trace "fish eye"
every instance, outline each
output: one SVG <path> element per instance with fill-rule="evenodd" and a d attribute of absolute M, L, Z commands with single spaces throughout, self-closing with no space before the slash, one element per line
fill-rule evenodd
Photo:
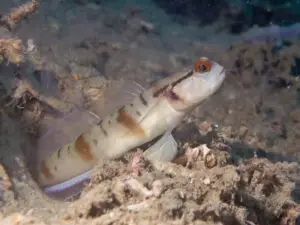
<path fill-rule="evenodd" d="M 202 73 L 209 72 L 211 69 L 211 63 L 209 61 L 206 57 L 203 57 L 199 59 L 195 62 L 194 68 L 195 72 Z"/>

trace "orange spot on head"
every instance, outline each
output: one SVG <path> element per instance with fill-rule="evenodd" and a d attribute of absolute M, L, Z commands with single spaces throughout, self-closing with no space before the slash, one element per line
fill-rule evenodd
<path fill-rule="evenodd" d="M 211 63 L 207 58 L 203 57 L 200 58 L 195 62 L 194 67 L 194 71 L 200 73 L 209 72 L 211 69 Z"/>
<path fill-rule="evenodd" d="M 134 134 L 138 136 L 144 136 L 145 134 L 145 133 L 142 127 L 138 124 L 134 118 L 125 111 L 125 107 L 123 107 L 119 109 L 117 118 L 117 122 L 119 123 L 125 127 Z"/>
<path fill-rule="evenodd" d="M 43 175 L 48 179 L 52 179 L 53 177 L 53 175 L 50 170 L 47 166 L 44 160 L 43 160 L 40 165 L 40 170 Z"/>
<path fill-rule="evenodd" d="M 91 152 L 90 146 L 85 140 L 83 135 L 80 135 L 75 142 L 75 149 L 76 151 L 83 160 L 88 161 L 92 161 L 94 158 Z"/>

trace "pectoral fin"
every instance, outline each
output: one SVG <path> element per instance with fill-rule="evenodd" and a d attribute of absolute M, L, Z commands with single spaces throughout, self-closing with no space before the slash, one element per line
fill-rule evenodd
<path fill-rule="evenodd" d="M 171 161 L 176 157 L 178 148 L 178 144 L 177 143 L 170 132 L 166 132 L 161 138 L 144 152 L 144 157 L 151 161 L 153 160 L 164 161 Z"/>

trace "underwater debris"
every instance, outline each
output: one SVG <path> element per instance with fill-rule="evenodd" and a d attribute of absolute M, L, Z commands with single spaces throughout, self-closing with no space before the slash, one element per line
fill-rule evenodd
<path fill-rule="evenodd" d="M 23 56 L 22 51 L 23 53 L 23 48 L 22 41 L 19 39 L 15 39 L 11 38 L 13 39 L 0 39 L 0 56 L 1 56 L 6 59 L 7 59 L 7 61 L 11 63 L 20 64 L 23 60 Z M 1 60 L 0 62 L 1 64 Z"/>
<path fill-rule="evenodd" d="M 23 105 L 25 105 L 28 99 L 29 99 L 33 97 L 38 99 L 39 94 L 36 92 L 28 82 L 24 80 L 18 79 L 15 83 L 14 88 L 9 95 L 11 99 L 5 106 L 6 107 L 10 107 L 10 106 L 14 107 L 23 108 Z"/>
<path fill-rule="evenodd" d="M 294 57 L 294 62 L 292 66 L 291 67 L 290 75 L 295 77 L 299 77 L 300 75 L 300 58 L 296 57 Z"/>
<path fill-rule="evenodd" d="M 300 213 L 300 209 L 298 204 L 292 200 L 287 200 L 283 201 L 281 194 L 275 194 L 278 193 L 287 191 L 290 192 L 294 189 L 294 183 L 289 183 L 290 179 L 284 175 L 278 173 L 276 169 L 265 159 L 252 158 L 246 161 L 245 162 L 238 172 L 240 174 L 239 189 L 237 193 L 238 198 L 242 199 L 237 203 L 243 205 L 251 199 L 256 201 L 254 206 L 258 209 L 263 209 L 261 213 L 271 216 L 271 214 L 276 214 L 273 222 L 277 224 L 292 225 L 297 224 L 296 221 L 299 217 Z M 272 203 L 271 201 L 273 195 L 279 195 L 272 200 L 276 201 Z M 266 205 L 267 203 L 269 207 L 264 209 L 262 206 Z M 250 193 L 252 192 L 248 190 L 254 190 L 255 193 Z"/>
<path fill-rule="evenodd" d="M 294 204 L 286 204 L 282 207 L 283 209 L 283 211 L 281 215 L 281 223 L 279 224 L 286 225 L 297 225 L 299 224 L 300 214 L 300 207 Z"/>
<path fill-rule="evenodd" d="M 1 190 L 2 188 L 6 189 L 10 189 L 12 186 L 12 184 L 4 166 L 0 163 L 0 192 L 3 190 Z"/>
<path fill-rule="evenodd" d="M 16 85 L 16 89 L 12 97 L 18 99 L 22 97 L 23 97 L 24 93 L 26 92 L 30 92 L 31 95 L 37 98 L 39 94 L 35 91 L 29 83 L 25 80 L 17 80 Z"/>
<path fill-rule="evenodd" d="M 5 224 L 5 225 L 9 224 L 13 225 L 22 224 L 32 224 L 47 225 L 39 219 L 34 217 L 30 215 L 18 213 L 14 213 L 2 219 L 1 217 L 1 224 Z"/>
<path fill-rule="evenodd" d="M 143 156 L 143 152 L 142 150 L 138 148 L 136 152 L 133 155 L 132 161 L 130 167 L 127 169 L 132 172 L 133 176 L 137 177 L 138 176 L 139 176 L 141 172 L 141 168 L 145 166 L 145 160 Z"/>
<path fill-rule="evenodd" d="M 33 0 L 31 1 L 26 3 L 22 5 L 11 10 L 11 12 L 6 15 L 2 16 L 0 19 L 0 25 L 1 25 L 5 26 L 8 30 L 12 31 L 19 22 L 23 19 L 37 11 L 38 6 L 38 2 L 37 0 Z"/>
<path fill-rule="evenodd" d="M 197 125 L 199 133 L 202 136 L 206 136 L 207 134 L 213 130 L 212 124 L 207 122 L 208 121 L 203 121 L 205 122 L 202 122 Z"/>
<path fill-rule="evenodd" d="M 28 116 L 26 113 L 26 109 L 34 113 L 31 115 L 35 118 L 40 118 L 45 112 L 49 113 L 53 116 L 61 117 L 64 113 L 68 112 L 72 109 L 73 105 L 66 103 L 59 99 L 54 97 L 45 95 L 35 90 L 31 84 L 27 79 L 22 79 L 18 78 L 13 81 L 13 86 L 4 97 L 5 101 L 5 108 L 15 109 L 16 108 L 22 110 Z"/>
<path fill-rule="evenodd" d="M 25 18 L 29 15 L 33 13 L 37 10 L 38 2 L 37 0 L 33 0 L 31 1 L 26 3 L 18 7 L 11 10 L 11 12 L 6 15 L 0 17 L 0 26 L 2 26 L 6 28 L 10 31 L 14 31 L 13 30 L 20 21 Z M 1 56 L 9 62 L 12 63 L 19 65 L 23 60 L 24 56 L 23 55 L 24 47 L 21 40 L 17 38 L 3 38 L 1 39 L 0 40 L 0 65 L 3 60 L 1 60 Z"/>
<path fill-rule="evenodd" d="M 29 53 L 33 53 L 36 49 L 37 48 L 35 44 L 34 45 L 34 40 L 32 39 L 28 39 L 27 42 L 27 52 Z"/>
<path fill-rule="evenodd" d="M 9 175 L 7 171 L 6 165 L 2 165 L 4 164 L 1 162 L 0 163 L 0 204 L 2 207 L 2 204 L 8 202 L 10 197 L 14 197 L 15 195 L 12 180 Z"/>
<path fill-rule="evenodd" d="M 140 24 L 143 31 L 148 32 L 154 32 L 155 28 L 154 24 L 148 22 L 143 20 L 140 20 Z"/>
<path fill-rule="evenodd" d="M 176 164 L 184 165 L 186 167 L 190 168 L 194 166 L 198 160 L 202 160 L 204 163 L 205 167 L 210 168 L 208 169 L 215 167 L 217 164 L 217 159 L 214 152 L 209 148 L 208 148 L 206 144 L 205 144 L 192 148 L 188 146 L 186 151 L 184 155 L 178 157 L 174 160 L 172 162 Z"/>
<path fill-rule="evenodd" d="M 140 194 L 146 199 L 153 197 L 159 197 L 161 194 L 163 190 L 163 185 L 162 181 L 158 180 L 154 181 L 152 185 L 152 190 L 150 190 L 147 188 L 137 180 L 133 178 L 129 178 L 123 181 L 131 190 L 136 192 Z"/>

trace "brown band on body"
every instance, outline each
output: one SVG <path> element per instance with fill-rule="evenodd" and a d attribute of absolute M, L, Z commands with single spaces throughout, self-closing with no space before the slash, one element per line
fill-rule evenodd
<path fill-rule="evenodd" d="M 108 136 L 108 132 L 106 130 L 103 126 L 103 120 L 101 120 L 98 124 L 101 130 L 105 136 Z"/>
<path fill-rule="evenodd" d="M 125 111 L 125 107 L 123 105 L 118 111 L 117 121 L 120 125 L 121 124 L 129 130 L 134 134 L 138 136 L 144 136 L 145 134 L 144 130 L 143 129 L 134 118 Z"/>
<path fill-rule="evenodd" d="M 57 152 L 57 158 L 59 159 L 60 158 L 61 150 L 63 149 L 59 149 Z"/>
<path fill-rule="evenodd" d="M 144 106 L 147 106 L 148 104 L 147 100 L 144 98 L 143 94 L 142 92 L 139 96 L 140 100 Z M 133 106 L 133 105 L 132 104 L 132 106 Z"/>
<path fill-rule="evenodd" d="M 83 135 L 80 135 L 75 142 L 75 149 L 76 151 L 83 160 L 88 161 L 92 161 L 94 158 L 91 152 L 90 146 L 85 140 Z"/>
<path fill-rule="evenodd" d="M 48 179 L 53 179 L 53 175 L 50 170 L 47 166 L 44 160 L 43 160 L 40 165 L 40 170 L 43 175 Z"/>
<path fill-rule="evenodd" d="M 136 110 L 136 114 L 139 116 L 141 116 L 142 115 L 140 111 L 138 110 Z"/>

